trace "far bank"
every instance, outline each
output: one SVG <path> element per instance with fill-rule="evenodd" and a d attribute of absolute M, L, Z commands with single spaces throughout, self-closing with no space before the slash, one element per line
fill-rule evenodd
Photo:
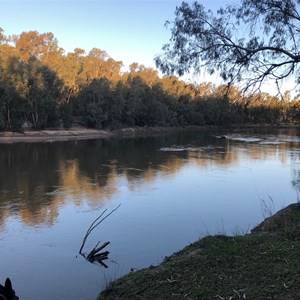
<path fill-rule="evenodd" d="M 181 131 L 212 130 L 225 130 L 230 131 L 260 128 L 280 129 L 297 128 L 300 126 L 293 124 L 282 124 L 274 126 L 259 124 L 261 125 L 230 126 L 232 127 L 208 126 L 196 126 L 174 127 L 130 127 L 111 130 L 107 129 L 95 129 L 75 126 L 69 129 L 59 129 L 37 130 L 26 130 L 23 132 L 18 132 L 6 131 L 0 132 L 0 143 L 37 142 L 50 142 L 74 140 L 95 139 L 117 137 L 130 137 L 149 136 L 164 133 L 168 133 Z"/>

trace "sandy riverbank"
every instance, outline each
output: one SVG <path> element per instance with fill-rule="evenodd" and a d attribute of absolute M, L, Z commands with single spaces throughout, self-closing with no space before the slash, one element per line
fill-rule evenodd
<path fill-rule="evenodd" d="M 75 140 L 94 139 L 116 137 L 144 136 L 156 134 L 165 132 L 180 131 L 195 129 L 195 127 L 180 128 L 174 127 L 137 127 L 127 128 L 112 130 L 101 130 L 78 127 L 79 128 L 75 127 L 67 130 L 63 129 L 49 130 L 43 130 L 39 131 L 27 130 L 22 133 L 4 131 L 6 132 L 0 132 L 0 143 L 34 142 L 51 142 L 60 141 Z"/>
<path fill-rule="evenodd" d="M 63 129 L 33 130 L 26 130 L 22 133 L 5 131 L 0 133 L 0 144 L 6 143 L 29 142 L 50 142 L 74 140 L 95 139 L 117 137 L 129 137 L 150 136 L 163 133 L 183 131 L 216 129 L 218 126 L 188 126 L 184 127 L 133 127 L 111 130 L 95 129 L 80 127 L 73 127 L 67 130 Z M 248 128 L 298 128 L 298 125 L 292 124 L 281 124 L 276 126 L 266 125 L 260 125 L 234 126 L 230 128 L 233 130 L 239 130 Z"/>
<path fill-rule="evenodd" d="M 78 128 L 74 128 L 69 130 L 50 130 L 34 131 L 28 130 L 30 131 L 24 131 L 24 133 L 10 132 L 0 132 L 0 143 L 6 143 L 27 142 L 45 142 L 62 141 L 80 139 L 89 139 L 102 138 L 111 136 L 111 132 L 105 130 L 87 129 Z"/>

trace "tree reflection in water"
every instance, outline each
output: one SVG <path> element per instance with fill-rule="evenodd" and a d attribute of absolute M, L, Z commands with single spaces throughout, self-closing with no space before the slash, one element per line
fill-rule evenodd
<path fill-rule="evenodd" d="M 149 184 L 160 174 L 167 176 L 172 176 L 185 165 L 192 163 L 203 169 L 214 166 L 222 166 L 229 167 L 245 157 L 257 160 L 263 160 L 269 157 L 277 156 L 281 160 L 285 160 L 291 157 L 292 169 L 292 184 L 298 194 L 300 189 L 299 148 L 296 131 L 283 130 L 275 133 L 275 137 L 280 137 L 283 142 L 277 143 L 265 143 L 245 142 L 245 138 L 241 139 L 218 139 L 216 132 L 207 131 L 173 134 L 164 134 L 160 136 L 144 138 L 108 139 L 61 142 L 55 143 L 23 143 L 4 145 L 0 145 L 1 154 L 0 159 L 1 204 L 0 221 L 2 225 L 8 216 L 17 214 L 26 225 L 46 224 L 51 225 L 55 220 L 58 214 L 60 206 L 67 201 L 72 201 L 79 206 L 85 200 L 89 206 L 96 208 L 102 206 L 104 201 L 111 198 L 119 189 L 118 180 L 122 177 L 128 181 L 132 190 L 143 185 Z M 245 136 L 257 136 L 258 132 L 251 130 Z M 174 148 L 167 152 L 166 147 Z M 175 151 L 179 145 L 181 151 Z"/>

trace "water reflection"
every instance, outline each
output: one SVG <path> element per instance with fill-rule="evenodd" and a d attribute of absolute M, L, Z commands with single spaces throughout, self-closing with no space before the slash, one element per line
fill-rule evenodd
<path fill-rule="evenodd" d="M 259 132 L 254 130 L 242 132 L 196 132 L 169 134 L 148 138 L 132 138 L 49 143 L 0 145 L 0 237 L 1 241 L 0 256 L 2 274 L 12 277 L 22 299 L 38 299 L 42 292 L 45 299 L 93 299 L 105 284 L 99 276 L 99 268 L 76 257 L 84 235 L 91 222 L 107 207 L 109 211 L 122 202 L 121 206 L 90 238 L 87 249 L 92 248 L 99 241 L 112 241 L 109 246 L 110 258 L 105 275 L 108 280 L 126 273 L 132 268 L 139 268 L 158 263 L 165 255 L 169 255 L 205 233 L 218 233 L 223 225 L 230 231 L 238 225 L 244 232 L 262 219 L 259 199 L 274 197 L 276 209 L 295 201 L 294 192 L 300 192 L 300 147 L 296 131 Z M 222 135 L 233 135 L 236 139 L 217 137 Z M 254 138 L 264 142 L 253 142 Z"/>
<path fill-rule="evenodd" d="M 195 132 L 186 134 L 173 134 L 150 138 L 99 140 L 77 141 L 54 143 L 0 145 L 1 154 L 0 159 L 0 207 L 0 224 L 4 224 L 6 218 L 11 215 L 17 215 L 25 224 L 30 225 L 44 224 L 49 225 L 53 224 L 59 212 L 59 208 L 67 201 L 72 201 L 77 205 L 81 205 L 84 200 L 92 207 L 100 207 L 118 192 L 120 177 L 128 182 L 131 190 L 149 183 L 159 176 L 171 176 L 187 164 L 193 164 L 203 169 L 223 166 L 228 168 L 242 160 L 248 159 L 262 161 L 272 157 L 284 163 L 291 157 L 292 169 L 292 184 L 299 193 L 300 185 L 300 173 L 298 164 L 299 156 L 298 140 L 295 131 L 281 131 L 276 134 L 277 143 L 265 143 L 253 142 L 253 137 L 257 138 L 257 133 L 248 132 L 243 135 L 237 135 L 233 138 L 220 139 L 211 132 Z M 258 140 L 262 140 L 261 135 Z"/>

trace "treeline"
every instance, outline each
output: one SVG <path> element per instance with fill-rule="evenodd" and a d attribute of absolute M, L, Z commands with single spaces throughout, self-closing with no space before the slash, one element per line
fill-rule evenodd
<path fill-rule="evenodd" d="M 122 72 L 122 62 L 112 59 L 105 51 L 94 48 L 88 53 L 78 48 L 73 52 L 65 53 L 52 33 L 41 34 L 35 31 L 24 32 L 19 35 L 5 36 L 3 31 L 0 27 L 0 130 L 22 130 L 22 126 L 26 123 L 34 129 L 42 129 L 62 126 L 67 129 L 75 122 L 91 128 L 114 128 L 130 126 L 174 126 L 197 125 L 225 125 L 255 123 L 263 123 L 272 124 L 298 122 L 300 114 L 300 105 L 298 99 L 291 99 L 288 92 L 278 98 L 265 93 L 258 93 L 247 97 L 235 87 L 217 86 L 211 83 L 204 83 L 197 85 L 187 83 L 175 77 L 165 76 L 161 78 L 156 70 L 133 63 L 127 72 Z"/>

